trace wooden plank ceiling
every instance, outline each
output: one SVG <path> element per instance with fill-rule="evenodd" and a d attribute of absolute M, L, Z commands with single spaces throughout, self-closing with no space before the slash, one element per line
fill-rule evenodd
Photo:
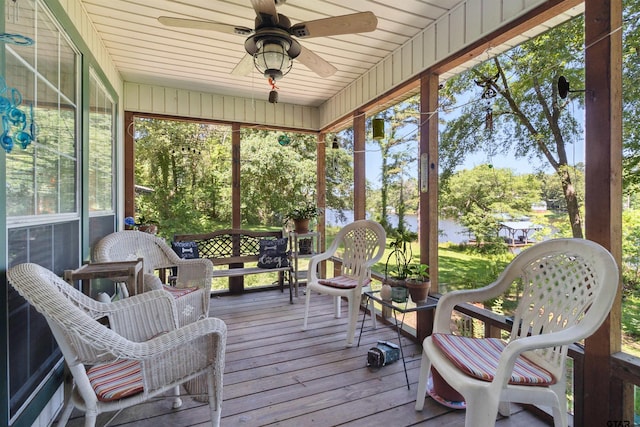
<path fill-rule="evenodd" d="M 125 81 L 145 83 L 220 94 L 263 99 L 270 88 L 265 78 L 256 70 L 246 77 L 240 77 L 229 74 L 245 54 L 243 44 L 246 36 L 203 30 L 165 27 L 156 20 L 161 16 L 208 20 L 221 23 L 254 28 L 255 13 L 249 0 L 192 0 L 188 1 L 158 0 L 83 0 L 84 6 Z M 381 2 L 369 0 L 290 0 L 277 7 L 278 12 L 288 17 L 294 23 L 371 10 L 378 18 L 377 30 L 369 33 L 315 38 L 300 40 L 301 44 L 332 64 L 338 71 L 330 78 L 321 78 L 295 60 L 293 68 L 278 84 L 280 91 L 280 101 L 310 106 L 317 106 L 332 96 L 457 4 L 460 0 L 404 0 L 400 2 Z"/>
<path fill-rule="evenodd" d="M 160 24 L 156 18 L 160 16 L 214 21 L 220 23 L 254 28 L 255 13 L 250 0 L 195 0 L 185 1 L 163 0 L 81 0 L 95 27 L 125 81 L 250 98 L 265 99 L 271 86 L 255 68 L 249 76 L 232 76 L 231 71 L 245 55 L 243 44 L 246 36 L 199 29 L 171 28 Z M 276 10 L 290 19 L 293 24 L 301 22 L 367 11 L 373 12 L 378 20 L 377 30 L 367 33 L 300 39 L 300 43 L 336 67 L 338 71 L 331 77 L 321 78 L 298 61 L 294 61 L 293 70 L 277 83 L 280 95 L 278 101 L 306 106 L 319 106 L 458 4 L 461 0 L 403 0 L 399 2 L 382 2 L 375 0 L 280 0 Z"/>

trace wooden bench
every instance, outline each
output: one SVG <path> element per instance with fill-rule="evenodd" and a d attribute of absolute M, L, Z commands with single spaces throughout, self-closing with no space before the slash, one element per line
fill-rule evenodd
<path fill-rule="evenodd" d="M 293 295 L 290 265 L 286 267 L 273 268 L 245 267 L 245 263 L 257 262 L 259 258 L 259 242 L 263 239 L 275 240 L 283 237 L 282 232 L 278 231 L 257 231 L 238 229 L 222 229 L 210 233 L 196 234 L 186 234 L 174 235 L 174 242 L 193 242 L 197 244 L 199 257 L 209 259 L 214 265 L 213 278 L 229 277 L 229 288 L 231 293 L 239 293 L 243 291 L 244 287 L 243 277 L 246 275 L 278 272 L 278 284 L 283 291 L 285 276 L 288 276 L 290 296 L 290 302 L 293 302 Z M 228 265 L 228 269 L 218 269 L 214 267 Z"/>

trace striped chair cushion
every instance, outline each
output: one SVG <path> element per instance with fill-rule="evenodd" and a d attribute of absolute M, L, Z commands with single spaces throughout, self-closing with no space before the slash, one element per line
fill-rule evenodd
<path fill-rule="evenodd" d="M 446 334 L 436 334 L 432 334 L 432 340 L 453 364 L 468 375 L 484 381 L 492 381 L 497 368 L 500 356 L 507 343 L 499 338 L 485 338 L 479 339 Z M 516 360 L 509 384 L 526 385 L 547 386 L 556 383 L 554 376 L 525 357 L 521 355 Z"/>
<path fill-rule="evenodd" d="M 163 285 L 163 289 L 169 292 L 176 299 L 188 294 L 189 294 L 198 290 L 198 288 L 196 287 L 184 288 L 177 288 L 173 286 Z"/>
<path fill-rule="evenodd" d="M 141 373 L 141 365 L 139 361 L 125 360 L 120 360 L 93 366 L 86 373 L 99 401 L 111 401 L 123 398 L 139 393 L 143 391 L 143 385 Z"/>
<path fill-rule="evenodd" d="M 345 276 L 338 276 L 333 278 L 327 279 L 322 279 L 318 280 L 319 284 L 336 288 L 349 289 L 355 288 L 358 284 L 358 280 Z M 367 286 L 371 281 L 368 277 L 364 282 L 363 286 Z"/>

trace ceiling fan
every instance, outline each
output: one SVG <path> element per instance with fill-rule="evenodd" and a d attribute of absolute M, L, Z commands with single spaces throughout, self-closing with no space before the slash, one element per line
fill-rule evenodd
<path fill-rule="evenodd" d="M 296 59 L 321 77 L 328 77 L 334 74 L 337 70 L 333 65 L 300 44 L 296 39 L 330 36 L 374 31 L 377 26 L 377 17 L 371 12 L 363 12 L 297 23 L 292 25 L 290 19 L 276 11 L 276 4 L 282 4 L 286 0 L 251 0 L 252 6 L 256 13 L 255 29 L 210 21 L 197 20 L 160 16 L 157 20 L 165 26 L 208 30 L 247 36 L 244 45 L 247 54 L 230 73 L 243 76 L 250 74 L 254 66 L 268 78 L 272 88 L 269 98 L 269 102 L 278 102 L 275 82 L 289 72 L 292 66 L 292 60 Z"/>

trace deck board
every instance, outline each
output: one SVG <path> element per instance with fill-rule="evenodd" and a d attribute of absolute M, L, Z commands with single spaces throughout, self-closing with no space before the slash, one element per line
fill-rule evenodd
<path fill-rule="evenodd" d="M 307 331 L 302 331 L 304 296 L 289 304 L 287 293 L 268 291 L 212 298 L 210 315 L 223 319 L 228 327 L 222 426 L 408 426 L 421 425 L 464 426 L 464 412 L 449 409 L 428 398 L 423 412 L 416 412 L 414 408 L 421 349 L 407 337 L 402 337 L 411 389 L 407 389 L 403 367 L 400 361 L 376 370 L 366 368 L 366 352 L 380 339 L 396 342 L 398 334 L 380 321 L 375 331 L 367 317 L 360 347 L 345 348 L 347 303 L 343 307 L 343 318 L 334 319 L 331 297 L 313 295 Z M 185 396 L 183 407 L 173 410 L 169 399 L 161 399 L 124 410 L 110 425 L 131 427 L 188 426 L 208 426 L 210 417 L 207 405 Z M 538 427 L 546 424 L 515 405 L 511 418 L 498 420 L 497 427 Z M 75 410 L 68 426 L 83 426 L 84 417 Z M 114 414 L 101 414 L 97 426 L 102 426 Z"/>

